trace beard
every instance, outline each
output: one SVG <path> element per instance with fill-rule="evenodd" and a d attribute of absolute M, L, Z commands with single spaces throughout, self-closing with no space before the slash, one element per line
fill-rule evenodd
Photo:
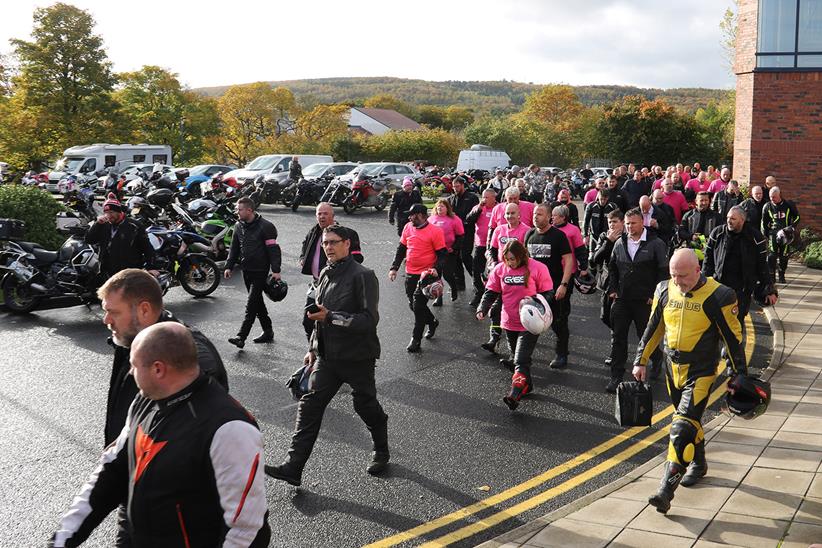
<path fill-rule="evenodd" d="M 135 314 L 135 316 L 132 316 L 131 321 L 126 331 L 119 331 L 116 333 L 112 332 L 112 336 L 113 342 L 119 346 L 126 348 L 130 348 L 130 346 L 140 331 L 140 327 Z M 110 325 L 108 329 L 111 329 Z"/>

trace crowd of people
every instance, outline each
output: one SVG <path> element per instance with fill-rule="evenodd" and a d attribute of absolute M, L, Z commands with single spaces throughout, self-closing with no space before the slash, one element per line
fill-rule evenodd
<path fill-rule="evenodd" d="M 730 376 L 746 374 L 743 325 L 753 298 L 765 305 L 777 302 L 775 279 L 784 282 L 788 247 L 800 218 L 795 204 L 784 199 L 772 176 L 761 186 L 753 186 L 745 199 L 727 167 L 714 174 L 695 166 L 619 167 L 607 178 L 596 180 L 585 196 L 582 216 L 561 181 L 548 182 L 535 165 L 520 173 L 497 172 L 478 195 L 468 190 L 467 178 L 455 177 L 452 196 L 438 200 L 430 212 L 410 178 L 394 196 L 387 220 L 398 227 L 399 242 L 387 276 L 393 282 L 404 269 L 404 286 L 411 314 L 408 353 L 422 352 L 423 340 L 434 338 L 441 324 L 428 305 L 442 306 L 446 283 L 451 302 L 468 298 L 476 320 L 490 320 L 488 341 L 476 341 L 483 351 L 496 354 L 504 338 L 509 350 L 499 362 L 513 373 L 502 400 L 511 411 L 536 389 L 531 371 L 538 338 L 550 328 L 555 335 L 552 370 L 571 366 L 571 295 L 601 293 L 601 319 L 611 330 L 610 352 L 603 365 L 611 372 L 605 391 L 615 392 L 630 364 L 633 378 L 643 382 L 664 373 L 675 408 L 666 476 L 650 503 L 666 513 L 678 485 L 694 485 L 707 471 L 701 423 L 721 347 Z M 363 256 L 357 231 L 337 224 L 331 205 L 321 203 L 300 251 L 301 273 L 311 278 L 302 321 L 308 340 L 301 377 L 309 381 L 296 392 L 300 397 L 292 441 L 282 464 L 265 466 L 261 433 L 254 418 L 227 394 L 229 380 L 217 350 L 202 333 L 177 321 L 163 306 L 159 284 L 144 268 L 149 261 L 138 228 L 126 224 L 120 203 L 110 197 L 91 232 L 107 250 L 109 279 L 99 292 L 114 351 L 102 460 L 62 519 L 52 546 L 79 546 L 107 514 L 118 509 L 118 546 L 201 545 L 208 539 L 243 546 L 265 546 L 270 538 L 262 473 L 298 486 L 317 438 L 325 409 L 344 383 L 350 386 L 355 410 L 366 425 L 373 442 L 367 473 L 382 474 L 389 464 L 388 417 L 377 397 L 374 369 L 380 354 L 378 277 Z M 241 267 L 248 297 L 244 320 L 230 343 L 242 349 L 256 320 L 263 330 L 253 343 L 271 343 L 274 333 L 263 295 L 277 301 L 288 290 L 280 276 L 281 254 L 275 226 L 258 213 L 252 200 L 237 201 L 238 220 L 224 276 Z M 632 324 L 640 340 L 631 362 L 627 341 Z M 130 243 L 128 251 L 117 248 L 125 237 Z"/>

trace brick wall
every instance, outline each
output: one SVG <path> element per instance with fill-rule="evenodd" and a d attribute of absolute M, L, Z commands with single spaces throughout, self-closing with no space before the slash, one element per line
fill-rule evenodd
<path fill-rule="evenodd" d="M 803 227 L 808 226 L 822 233 L 822 72 L 754 72 L 756 62 L 757 22 L 758 0 L 740 0 L 736 50 L 735 69 L 737 76 L 733 177 L 744 183 L 762 184 L 766 176 L 774 174 L 785 198 L 796 202 L 800 210 Z"/>

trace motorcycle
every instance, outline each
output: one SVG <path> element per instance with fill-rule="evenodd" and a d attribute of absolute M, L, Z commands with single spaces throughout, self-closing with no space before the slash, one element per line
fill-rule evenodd
<path fill-rule="evenodd" d="M 321 202 L 327 202 L 334 206 L 342 206 L 345 201 L 351 194 L 351 187 L 348 183 L 337 178 L 330 183 L 321 197 Z"/>
<path fill-rule="evenodd" d="M 206 296 L 216 290 L 220 283 L 220 274 L 217 264 L 211 259 L 200 253 L 193 253 L 188 250 L 196 245 L 209 246 L 210 242 L 205 238 L 195 233 L 182 230 L 168 230 L 162 227 L 150 227 L 147 231 L 150 242 L 155 251 L 154 268 L 160 271 L 158 279 L 164 294 L 172 287 L 179 285 L 187 292 L 196 297 Z"/>
<path fill-rule="evenodd" d="M 352 185 L 351 192 L 348 197 L 344 200 L 342 205 L 344 210 L 347 214 L 352 214 L 358 209 L 364 207 L 373 207 L 378 211 L 382 211 L 388 203 L 388 195 L 385 191 L 385 182 L 376 179 L 366 175 L 360 175 Z"/>
<path fill-rule="evenodd" d="M 322 178 L 312 179 L 302 179 L 297 186 L 296 193 L 293 199 L 291 206 L 292 211 L 296 211 L 300 205 L 314 205 L 318 204 L 322 201 L 322 197 L 328 185 L 333 178 L 333 175 Z"/>
<path fill-rule="evenodd" d="M 189 231 L 194 231 L 209 241 L 208 246 L 204 248 L 199 244 L 193 244 L 191 249 L 207 253 L 210 258 L 216 261 L 226 261 L 230 247 L 237 218 L 227 203 L 217 204 L 211 200 L 201 199 L 192 201 L 188 210 L 179 202 L 172 205 L 178 216 L 181 226 Z M 195 218 L 202 219 L 199 223 Z"/>
<path fill-rule="evenodd" d="M 102 284 L 99 255 L 95 247 L 85 242 L 86 227 L 76 227 L 68 231 L 72 234 L 57 251 L 49 251 L 34 243 L 16 239 L 0 234 L 0 280 L 6 306 L 15 313 L 27 313 L 37 308 L 41 309 L 65 307 L 96 302 L 96 291 Z"/>
<path fill-rule="evenodd" d="M 254 188 L 249 196 L 254 202 L 256 207 L 262 204 L 275 204 L 280 202 L 287 207 L 291 207 L 298 185 L 295 181 L 288 179 L 281 181 L 276 177 L 276 174 L 260 174 L 253 181 Z"/>

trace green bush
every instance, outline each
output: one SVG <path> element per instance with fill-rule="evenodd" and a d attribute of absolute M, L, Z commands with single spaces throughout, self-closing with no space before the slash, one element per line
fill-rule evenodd
<path fill-rule="evenodd" d="M 47 192 L 35 187 L 15 185 L 1 185 L 0 190 L 0 218 L 18 219 L 24 221 L 25 225 L 24 237 L 26 241 L 35 242 L 48 249 L 57 249 L 65 239 L 57 232 L 55 218 L 56 214 L 65 208 Z"/>
<path fill-rule="evenodd" d="M 435 200 L 439 198 L 442 194 L 444 189 L 443 185 L 434 186 L 426 184 L 422 186 L 422 197 L 431 200 Z"/>
<path fill-rule="evenodd" d="M 811 268 L 822 269 L 822 241 L 816 241 L 809 244 L 805 250 L 804 257 L 805 265 Z"/>

